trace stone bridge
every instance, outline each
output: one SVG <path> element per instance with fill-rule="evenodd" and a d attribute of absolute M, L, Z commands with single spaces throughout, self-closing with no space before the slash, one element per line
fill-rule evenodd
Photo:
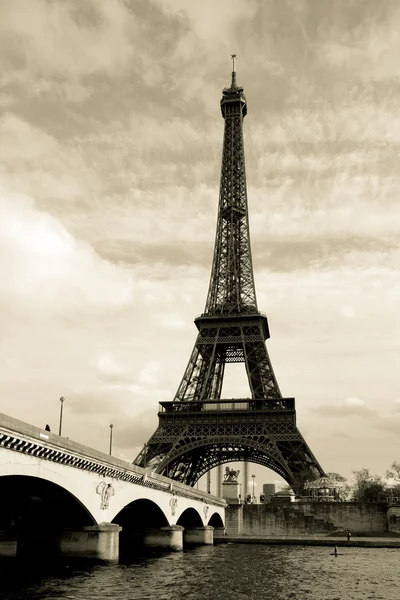
<path fill-rule="evenodd" d="M 214 535 L 224 535 L 225 501 L 201 491 L 41 429 L 0 413 L 0 495 L 1 499 L 0 524 L 0 553 L 16 553 L 19 557 L 30 559 L 34 556 L 71 556 L 111 560 L 118 560 L 119 549 L 126 552 L 141 545 L 181 550 L 184 544 L 212 544 Z"/>

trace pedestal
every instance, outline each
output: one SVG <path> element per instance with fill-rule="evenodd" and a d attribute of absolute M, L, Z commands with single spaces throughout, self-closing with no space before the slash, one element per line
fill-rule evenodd
<path fill-rule="evenodd" d="M 173 525 L 172 526 L 168 526 L 157 529 L 148 530 L 144 537 L 144 545 L 148 547 L 161 548 L 174 551 L 181 551 L 183 548 L 183 526 Z"/>
<path fill-rule="evenodd" d="M 222 483 L 222 497 L 229 505 L 234 504 L 240 504 L 240 485 L 238 481 L 227 481 Z"/>
<path fill-rule="evenodd" d="M 228 506 L 225 512 L 225 519 L 226 529 L 227 535 L 238 535 L 242 533 L 243 529 L 243 505 L 232 505 Z"/>
<path fill-rule="evenodd" d="M 183 535 L 183 540 L 186 545 L 213 545 L 214 541 L 213 536 L 214 528 L 210 526 L 205 526 L 203 527 L 185 528 Z"/>

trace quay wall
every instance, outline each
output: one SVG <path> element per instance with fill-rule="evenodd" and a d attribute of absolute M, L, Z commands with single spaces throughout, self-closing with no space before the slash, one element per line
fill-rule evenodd
<path fill-rule="evenodd" d="M 400 533 L 400 506 L 390 506 L 388 510 L 388 530 L 392 532 L 399 533 Z"/>
<path fill-rule="evenodd" d="M 386 502 L 376 503 L 336 502 L 332 503 L 320 502 L 309 502 L 304 508 L 304 514 L 313 516 L 317 519 L 321 519 L 326 523 L 332 523 L 336 529 L 348 529 L 355 532 L 366 532 L 379 531 L 384 532 L 387 528 L 387 515 L 388 507 Z"/>
<path fill-rule="evenodd" d="M 269 535 L 326 534 L 336 531 L 350 530 L 354 535 L 358 532 L 381 532 L 388 531 L 388 507 L 386 503 L 364 503 L 346 502 L 334 503 L 312 502 L 280 505 L 260 504 L 248 504 L 240 506 L 229 506 L 226 510 L 226 527 L 227 535 L 233 535 L 237 534 L 258 536 Z"/>

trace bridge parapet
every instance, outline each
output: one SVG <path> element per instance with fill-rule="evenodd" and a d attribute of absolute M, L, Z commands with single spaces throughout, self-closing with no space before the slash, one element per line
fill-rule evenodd
<path fill-rule="evenodd" d="M 29 424 L 4 414 L 0 413 L 0 447 L 30 455 L 46 460 L 94 473 L 105 477 L 109 477 L 130 483 L 171 493 L 175 495 L 196 500 L 220 507 L 226 507 L 225 501 L 200 490 L 196 489 L 120 459 Z"/>

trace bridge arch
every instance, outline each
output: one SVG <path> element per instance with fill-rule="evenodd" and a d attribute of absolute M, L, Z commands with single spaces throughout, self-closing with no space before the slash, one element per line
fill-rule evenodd
<path fill-rule="evenodd" d="M 157 503 L 149 499 L 141 498 L 132 501 L 121 509 L 114 518 L 112 522 L 122 527 L 119 538 L 119 552 L 122 559 L 130 556 L 143 546 L 146 535 L 153 530 L 158 530 L 169 525 L 167 517 Z"/>
<path fill-rule="evenodd" d="M 158 528 L 169 525 L 167 517 L 157 503 L 149 499 L 142 498 L 134 500 L 128 504 L 113 518 L 112 522 L 123 527 L 123 531 L 136 532 L 134 531 L 141 532 L 151 527 L 154 528 Z"/>
<path fill-rule="evenodd" d="M 222 519 L 220 515 L 216 512 L 212 514 L 208 522 L 208 526 L 211 526 L 215 528 L 224 528 L 224 524 Z"/>
<path fill-rule="evenodd" d="M 177 525 L 181 525 L 185 528 L 202 527 L 203 525 L 203 521 L 198 511 L 193 508 L 188 508 L 184 510 L 177 521 Z"/>
<path fill-rule="evenodd" d="M 18 453 L 9 454 L 14 459 L 18 456 L 20 460 L 10 460 L 1 465 L 0 474 L 0 481 L 5 485 L 5 478 L 10 477 L 25 477 L 45 481 L 62 489 L 72 497 L 83 507 L 90 516 L 90 524 L 96 524 L 102 521 L 93 511 L 93 489 L 81 484 L 84 479 L 84 472 L 80 470 L 66 467 L 62 470 L 53 468 L 51 462 L 45 461 L 39 462 L 36 458 L 32 461 L 31 457 Z"/>
<path fill-rule="evenodd" d="M 41 477 L 26 475 L 17 474 L 0 476 L 0 496 L 2 500 L 2 508 L 0 512 L 0 529 L 11 535 L 22 535 L 28 532 L 39 532 L 43 534 L 55 534 L 67 529 L 71 529 L 94 525 L 96 521 L 92 514 L 80 500 L 71 492 L 58 484 Z"/>

